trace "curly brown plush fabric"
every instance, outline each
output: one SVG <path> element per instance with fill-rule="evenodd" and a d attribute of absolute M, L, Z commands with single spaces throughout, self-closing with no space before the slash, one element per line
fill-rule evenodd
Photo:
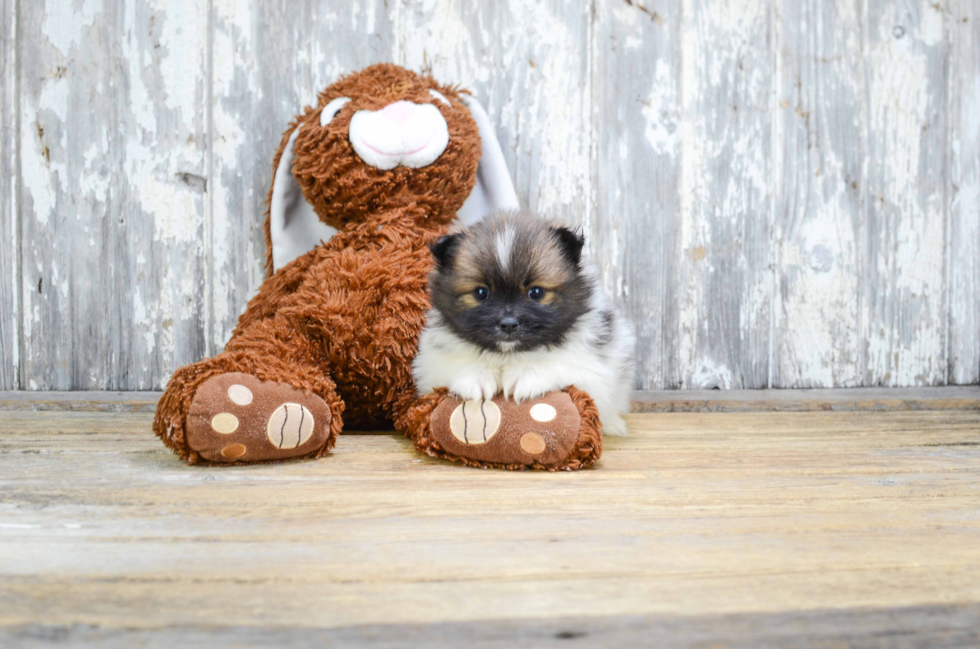
<path fill-rule="evenodd" d="M 448 225 L 473 188 L 480 154 L 480 142 L 477 126 L 460 100 L 458 87 L 441 85 L 430 77 L 421 77 L 396 65 L 380 64 L 341 79 L 319 94 L 317 107 L 306 107 L 303 115 L 297 117 L 284 134 L 274 159 L 273 170 L 277 169 L 290 136 L 297 126 L 301 129 L 295 145 L 293 172 L 306 198 L 322 221 L 340 230 L 348 223 L 363 223 L 390 209 L 413 206 L 419 207 L 430 228 Z M 398 100 L 434 104 L 442 113 L 449 127 L 450 139 L 447 148 L 434 163 L 420 169 L 401 167 L 385 171 L 366 165 L 357 157 L 347 136 L 352 115 L 359 110 L 378 110 Z M 332 100 L 341 97 L 352 99 L 325 128 L 319 125 L 320 110 Z M 268 275 L 272 274 L 272 245 L 268 209 L 264 229 L 267 246 L 266 266 Z M 451 108 L 433 100 L 428 90 L 439 91 L 453 104 Z M 271 203 L 271 186 L 266 203 Z"/>
<path fill-rule="evenodd" d="M 391 64 L 379 64 L 341 79 L 319 94 L 317 106 L 307 108 L 290 125 L 275 156 L 273 173 L 294 130 L 300 129 L 295 142 L 292 173 L 320 220 L 340 230 L 335 236 L 272 274 L 269 211 L 264 228 L 268 247 L 267 278 L 248 305 L 223 353 L 180 369 L 174 374 L 158 407 L 152 428 L 165 444 L 187 462 L 240 463 L 294 457 L 319 457 L 331 449 L 343 427 L 373 427 L 398 420 L 423 451 L 425 438 L 414 433 L 427 427 L 424 419 L 437 396 L 415 397 L 410 368 L 428 307 L 427 276 L 433 264 L 428 245 L 443 234 L 474 186 L 481 149 L 478 127 L 459 97 L 459 90 Z M 356 110 L 376 110 L 400 99 L 436 105 L 447 123 L 450 140 L 444 152 L 430 165 L 416 169 L 400 166 L 383 171 L 360 160 L 347 137 L 351 119 Z M 578 468 L 593 463 L 601 448 L 595 409 L 588 397 L 569 391 L 582 415 L 583 439 L 565 466 L 541 468 Z M 320 125 L 320 109 L 337 96 L 351 99 L 325 128 Z M 205 383 L 227 373 L 242 373 L 254 377 L 230 389 L 226 381 L 201 390 Z M 267 395 L 254 393 L 270 383 L 282 385 L 271 393 L 293 395 L 276 412 Z M 210 435 L 207 451 L 190 447 L 187 434 L 192 425 L 195 439 Z M 312 435 L 293 450 L 281 445 L 295 432 L 297 444 L 312 426 Z M 428 90 L 435 89 L 451 102 L 451 107 L 434 100 Z M 274 446 L 261 453 L 254 445 L 267 437 Z"/>

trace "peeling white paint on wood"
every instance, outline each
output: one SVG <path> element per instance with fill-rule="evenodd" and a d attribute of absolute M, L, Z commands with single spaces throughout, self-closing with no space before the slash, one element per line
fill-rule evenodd
<path fill-rule="evenodd" d="M 76 14 L 72 8 L 51 2 L 50 15 L 46 3 L 20 4 L 18 17 L 20 178 L 22 202 L 20 209 L 21 282 L 18 287 L 22 304 L 22 388 L 43 389 L 89 384 L 104 387 L 106 370 L 115 356 L 105 336 L 96 335 L 109 313 L 100 307 L 106 306 L 113 270 L 100 257 L 112 255 L 111 231 L 103 228 L 103 219 L 113 220 L 107 191 L 83 191 L 82 184 L 96 186 L 99 177 L 113 177 L 108 138 L 113 133 L 112 120 L 115 113 L 110 94 L 111 56 L 107 42 L 100 43 L 97 27 L 84 16 L 96 10 L 101 20 L 112 20 L 101 6 L 83 8 Z M 133 316 L 114 309 L 129 324 Z M 94 144 L 95 148 L 89 156 L 84 155 Z"/>
<path fill-rule="evenodd" d="M 771 74 L 770 6 L 766 3 L 748 1 L 733 3 L 726 0 L 688 0 L 683 3 L 680 43 L 681 76 L 680 179 L 680 248 L 677 260 L 678 314 L 671 333 L 675 356 L 669 383 L 670 387 L 745 388 L 765 385 L 768 379 L 771 285 L 769 273 L 769 162 Z"/>
<path fill-rule="evenodd" d="M 638 388 L 812 387 L 972 383 L 980 377 L 980 13 L 968 0 L 723 1 L 719 0 L 510 0 L 489 4 L 465 0 L 247 1 L 140 0 L 0 0 L 6 20 L 0 32 L 0 196 L 0 389 L 159 389 L 178 366 L 220 350 L 263 275 L 262 217 L 274 153 L 288 120 L 336 76 L 377 61 L 393 61 L 471 88 L 493 118 L 521 199 L 528 207 L 583 227 L 603 271 L 603 285 L 626 307 L 638 329 Z"/>
<path fill-rule="evenodd" d="M 948 152 L 950 178 L 947 190 L 950 218 L 947 267 L 949 317 L 948 382 L 960 384 L 975 383 L 980 379 L 980 283 L 980 5 L 974 0 L 956 0 L 950 4 L 946 20 L 950 51 L 949 116 L 950 130 Z"/>
<path fill-rule="evenodd" d="M 19 328 L 20 312 L 17 302 L 17 290 L 19 261 L 16 243 L 19 239 L 17 212 L 17 114 L 17 83 L 16 20 L 5 19 L 0 26 L 0 390 L 9 390 L 19 387 Z M 14 16 L 15 0 L 0 0 L 0 15 L 7 17 Z"/>
<path fill-rule="evenodd" d="M 641 385 L 670 386 L 674 380 L 674 348 L 679 288 L 675 280 L 679 269 L 680 237 L 680 137 L 681 119 L 680 60 L 676 56 L 681 36 L 680 7 L 670 2 L 645 2 L 645 12 L 620 0 L 599 0 L 596 4 L 593 44 L 593 131 L 595 155 L 593 190 L 595 206 L 586 234 L 598 260 L 602 263 L 605 287 L 628 312 L 637 330 L 638 377 Z"/>
<path fill-rule="evenodd" d="M 831 3 L 820 0 L 781 3 L 775 22 L 775 81 L 773 186 L 774 190 L 774 294 L 773 387 L 855 386 L 864 384 L 866 360 L 862 326 L 865 221 L 863 207 L 866 193 L 865 168 L 867 154 L 866 107 L 861 30 L 863 18 L 859 1 Z"/>
<path fill-rule="evenodd" d="M 948 47 L 944 36 L 945 12 L 942 5 L 931 0 L 897 3 L 886 0 L 876 0 L 867 4 L 865 69 L 868 101 L 868 136 L 866 216 L 866 260 L 863 337 L 868 343 L 864 385 L 930 385 L 944 382 L 946 375 L 947 296 L 945 282 L 946 179 L 948 171 L 945 150 Z"/>
<path fill-rule="evenodd" d="M 121 112 L 116 132 L 123 134 L 124 150 L 116 146 L 124 179 L 117 203 L 131 215 L 116 234 L 129 233 L 114 245 L 126 263 L 119 279 L 119 302 L 128 306 L 130 294 L 135 325 L 129 337 L 121 335 L 120 358 L 130 358 L 131 380 L 141 389 L 151 389 L 168 371 L 176 359 L 204 351 L 204 285 L 207 262 L 205 228 L 208 127 L 207 121 L 208 8 L 195 0 L 152 0 L 123 7 L 122 57 L 129 71 L 120 78 L 121 90 L 132 109 Z"/>
<path fill-rule="evenodd" d="M 203 353 L 205 241 L 206 113 L 207 9 L 190 0 L 184 2 L 88 0 L 82 4 L 48 0 L 19 5 L 21 171 L 24 197 L 21 213 L 23 360 L 22 387 L 42 389 L 157 387 L 174 366 Z"/>

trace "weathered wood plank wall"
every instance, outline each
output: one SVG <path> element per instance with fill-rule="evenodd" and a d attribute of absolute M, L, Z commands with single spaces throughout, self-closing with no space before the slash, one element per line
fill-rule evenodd
<path fill-rule="evenodd" d="M 394 61 L 473 88 L 492 116 L 525 205 L 584 228 L 604 272 L 604 285 L 624 303 L 640 333 L 638 388 L 810 387 L 974 383 L 980 379 L 980 10 L 972 0 L 745 0 L 465 1 L 382 0 L 274 2 L 270 0 L 0 0 L 0 116 L 0 389 L 159 389 L 175 367 L 220 350 L 262 275 L 261 218 L 273 154 L 288 119 L 337 75 L 377 61 Z"/>
<path fill-rule="evenodd" d="M 0 368 L 0 389 L 9 389 L 19 386 L 19 324 L 20 312 L 17 299 L 19 280 L 19 264 L 16 243 L 19 239 L 17 209 L 16 159 L 17 117 L 16 103 L 17 91 L 16 82 L 17 78 L 16 39 L 17 21 L 11 19 L 14 13 L 16 0 L 0 0 L 0 10 L 4 19 L 0 27 L 0 121 L 0 280 Z"/>
<path fill-rule="evenodd" d="M 946 198 L 950 213 L 947 270 L 949 310 L 949 331 L 947 369 L 949 382 L 965 384 L 978 381 L 978 359 L 980 355 L 980 257 L 980 126 L 980 5 L 974 0 L 955 0 L 948 12 L 947 33 L 949 37 L 949 137 L 948 144 L 949 174 Z"/>

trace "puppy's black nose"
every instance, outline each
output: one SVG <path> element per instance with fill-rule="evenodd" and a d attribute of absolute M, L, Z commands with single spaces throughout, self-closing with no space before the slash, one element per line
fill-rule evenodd
<path fill-rule="evenodd" d="M 515 333 L 519 326 L 519 323 L 517 319 L 513 317 L 506 317 L 501 319 L 499 323 L 499 327 L 502 332 L 506 334 L 511 334 Z"/>

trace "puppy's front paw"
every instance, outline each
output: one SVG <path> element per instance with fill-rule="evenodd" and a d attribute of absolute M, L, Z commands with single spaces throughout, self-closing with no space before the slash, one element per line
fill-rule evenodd
<path fill-rule="evenodd" d="M 499 386 L 495 376 L 490 372 L 483 369 L 470 372 L 465 372 L 455 378 L 449 388 L 451 392 L 464 400 L 473 401 L 482 399 L 489 400 L 493 398 L 499 390 Z"/>
<path fill-rule="evenodd" d="M 618 436 L 624 436 L 628 435 L 627 425 L 624 419 L 617 414 L 612 416 L 607 415 L 605 419 L 602 420 L 602 432 L 607 435 Z"/>
<path fill-rule="evenodd" d="M 553 379 L 531 369 L 525 368 L 520 371 L 504 376 L 503 380 L 505 397 L 512 397 L 517 403 L 540 397 L 549 392 L 560 389 L 565 386 L 558 385 Z"/>

